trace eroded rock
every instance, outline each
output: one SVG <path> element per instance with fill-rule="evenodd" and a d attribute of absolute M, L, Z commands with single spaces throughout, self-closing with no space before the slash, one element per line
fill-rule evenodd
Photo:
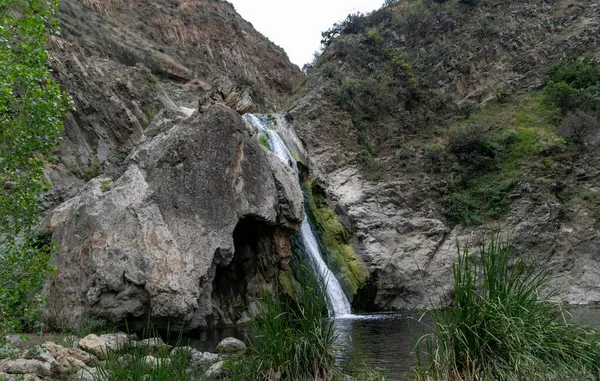
<path fill-rule="evenodd" d="M 98 178 L 89 182 L 80 195 L 67 201 L 51 212 L 44 222 L 45 229 L 51 232 L 62 250 L 52 259 L 59 273 L 48 280 L 46 287 L 51 311 L 56 315 L 61 315 L 73 326 L 86 314 L 99 315 L 118 321 L 128 317 L 140 317 L 140 323 L 146 324 L 143 316 L 150 315 L 167 326 L 165 317 L 171 319 L 171 329 L 192 329 L 214 322 L 231 323 L 234 310 L 227 307 L 231 300 L 238 300 L 243 311 L 247 299 L 257 295 L 260 283 L 268 283 L 279 263 L 289 259 L 277 257 L 271 243 L 277 227 L 288 231 L 298 227 L 303 217 L 302 196 L 295 173 L 262 148 L 254 132 L 236 112 L 221 106 L 212 106 L 204 114 L 196 114 L 142 144 L 129 156 L 127 170 L 119 179 L 112 181 L 109 189 L 102 184 L 109 179 Z M 231 263 L 235 255 L 234 231 L 242 219 L 264 227 L 260 231 L 263 236 L 243 235 L 257 241 L 243 253 L 253 259 L 254 266 L 241 273 L 243 277 L 234 279 L 229 271 L 218 271 Z M 235 297 L 215 300 L 212 292 L 215 284 L 233 285 L 235 281 L 243 285 L 226 291 Z M 258 265 L 261 261 L 271 263 L 269 274 L 260 274 Z M 254 253 L 252 247 L 261 247 L 260 251 Z"/>
<path fill-rule="evenodd" d="M 205 376 L 208 378 L 216 378 L 220 376 L 223 372 L 224 370 L 224 366 L 225 362 L 224 361 L 220 361 L 210 366 L 210 368 L 205 372 Z"/>
<path fill-rule="evenodd" d="M 39 360 L 29 359 L 16 359 L 14 360 L 10 359 L 0 361 L 0 372 L 11 374 L 16 374 L 29 375 L 34 374 L 41 377 L 47 377 L 51 376 L 54 372 L 52 371 L 50 363 L 44 362 Z"/>

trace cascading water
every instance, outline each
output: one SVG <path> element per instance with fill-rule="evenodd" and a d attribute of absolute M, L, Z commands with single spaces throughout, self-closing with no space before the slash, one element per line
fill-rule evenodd
<path fill-rule="evenodd" d="M 317 241 L 306 215 L 301 226 L 300 232 L 304 246 L 309 256 L 309 260 L 317 274 L 323 279 L 325 286 L 325 291 L 329 315 L 335 317 L 351 316 L 351 306 L 338 281 L 323 260 Z M 261 133 L 264 133 L 268 138 L 269 144 L 271 151 L 285 163 L 289 165 L 298 173 L 298 169 L 295 159 L 277 131 L 269 128 L 267 124 L 266 117 L 252 114 L 246 114 L 242 117 Z"/>

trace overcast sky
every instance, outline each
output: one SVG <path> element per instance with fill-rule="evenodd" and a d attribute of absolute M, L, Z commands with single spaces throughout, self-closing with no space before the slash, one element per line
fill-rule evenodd
<path fill-rule="evenodd" d="M 379 8 L 385 0 L 248 0 L 227 0 L 234 5 L 238 13 L 248 21 L 252 23 L 255 28 L 275 43 L 285 49 L 291 61 L 300 66 L 312 60 L 313 53 L 320 48 L 321 32 L 330 28 L 335 22 L 346 18 L 348 14 L 358 11 L 363 12 L 369 11 Z"/>

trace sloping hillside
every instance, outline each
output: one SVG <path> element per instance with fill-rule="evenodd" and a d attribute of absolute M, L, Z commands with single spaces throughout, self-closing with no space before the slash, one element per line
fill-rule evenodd
<path fill-rule="evenodd" d="M 500 230 L 512 237 L 516 252 L 532 254 L 533 258 L 552 267 L 561 277 L 556 280 L 566 301 L 577 303 L 600 302 L 600 289 L 595 271 L 600 237 L 595 226 L 600 215 L 597 204 L 599 158 L 596 147 L 598 132 L 597 64 L 594 59 L 600 52 L 600 1 L 481 1 L 472 6 L 459 1 L 388 1 L 388 6 L 365 16 L 352 15 L 323 36 L 326 47 L 299 88 L 290 115 L 308 149 L 314 176 L 320 179 L 330 198 L 347 209 L 355 224 L 354 240 L 370 267 L 373 283 L 368 289 L 376 296 L 374 308 L 392 309 L 422 307 L 450 292 L 450 265 L 456 254 L 456 241 L 476 245 L 485 232 Z M 585 56 L 589 59 L 577 63 L 572 60 Z"/>

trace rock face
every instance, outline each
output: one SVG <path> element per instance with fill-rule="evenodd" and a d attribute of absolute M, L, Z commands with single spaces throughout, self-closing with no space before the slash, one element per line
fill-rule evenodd
<path fill-rule="evenodd" d="M 196 78 L 207 83 L 225 74 L 235 82 L 249 84 L 259 105 L 266 108 L 283 106 L 301 78 L 301 72 L 296 66 L 290 63 L 285 52 L 255 30 L 252 25 L 241 18 L 229 2 L 218 0 L 188 0 L 184 1 L 150 0 L 84 0 L 62 0 L 59 16 L 62 26 L 62 33 L 66 39 L 79 45 L 85 49 L 128 66 L 142 64 L 159 76 L 179 82 L 185 83 Z"/>
<path fill-rule="evenodd" d="M 521 93 L 539 89 L 544 83 L 546 70 L 563 57 L 576 57 L 586 53 L 597 54 L 599 44 L 600 6 L 583 1 L 549 2 L 540 0 L 522 3 L 504 2 L 481 2 L 476 6 L 458 6 L 454 3 L 415 2 L 416 14 L 410 14 L 409 3 L 400 2 L 372 16 L 373 23 L 362 34 L 344 33 L 319 58 L 289 112 L 310 157 L 312 176 L 320 180 L 332 200 L 346 208 L 352 221 L 359 250 L 371 272 L 374 286 L 369 296 L 376 310 L 396 310 L 408 308 L 429 308 L 451 296 L 452 265 L 457 253 L 456 241 L 476 248 L 486 234 L 498 231 L 511 238 L 515 251 L 547 266 L 558 276 L 554 283 L 564 301 L 574 303 L 600 303 L 598 268 L 598 213 L 590 203 L 576 197 L 572 202 L 563 201 L 557 191 L 539 186 L 541 177 L 556 189 L 586 190 L 594 194 L 598 189 L 594 179 L 600 169 L 600 157 L 592 151 L 557 157 L 547 171 L 536 167 L 510 191 L 506 215 L 495 221 L 486 221 L 479 227 L 456 226 L 444 216 L 440 190 L 448 186 L 441 175 L 427 172 L 425 162 L 426 150 L 420 140 L 441 146 L 445 137 L 431 130 L 444 128 L 435 124 L 423 133 L 411 128 L 429 113 L 441 115 L 446 112 L 443 108 L 424 110 L 417 105 L 393 103 L 389 110 L 376 108 L 374 114 L 352 115 L 351 107 L 340 108 L 342 96 L 350 96 L 364 85 L 366 95 L 360 102 L 377 95 L 377 83 L 391 73 L 374 75 L 388 69 L 381 56 L 362 62 L 357 58 L 383 46 L 385 52 L 400 52 L 386 64 L 401 62 L 418 84 L 451 100 L 452 107 L 465 108 L 501 98 L 502 92 Z M 366 170 L 361 162 L 365 157 L 373 162 Z M 372 74 L 373 82 L 359 82 Z M 384 113 L 396 114 L 386 121 Z M 372 174 L 377 171 L 380 177 L 374 181 Z"/>
<path fill-rule="evenodd" d="M 259 288 L 272 280 L 277 266 L 285 266 L 290 253 L 275 253 L 274 236 L 288 234 L 300 224 L 303 212 L 301 192 L 294 173 L 261 147 L 253 131 L 235 111 L 216 105 L 185 119 L 181 119 L 152 138 L 148 138 L 129 155 L 122 175 L 117 180 L 101 177 L 90 181 L 79 194 L 50 212 L 43 223 L 62 250 L 53 260 L 58 274 L 49 279 L 46 286 L 51 314 L 74 325 L 88 313 L 119 321 L 125 318 L 135 319 L 149 313 L 158 323 L 166 326 L 168 318 L 172 329 L 190 329 L 211 324 L 235 322 L 247 308 L 247 298 L 258 295 Z"/>
<path fill-rule="evenodd" d="M 47 176 L 53 186 L 46 198 L 46 208 L 50 209 L 69 198 L 74 197 L 89 180 L 101 174 L 123 169 L 124 159 L 140 142 L 146 130 L 162 109 L 184 113 L 197 109 L 198 100 L 217 93 L 224 103 L 240 112 L 251 110 L 271 110 L 287 103 L 302 75 L 298 67 L 289 62 L 285 52 L 260 34 L 237 14 L 230 3 L 218 0 L 190 0 L 185 1 L 149 0 L 131 1 L 97 0 L 91 1 L 61 0 L 59 16 L 62 29 L 61 34 L 50 39 L 48 45 L 55 77 L 60 84 L 72 97 L 74 110 L 66 116 L 63 142 L 56 153 L 57 161 L 48 165 Z"/>

